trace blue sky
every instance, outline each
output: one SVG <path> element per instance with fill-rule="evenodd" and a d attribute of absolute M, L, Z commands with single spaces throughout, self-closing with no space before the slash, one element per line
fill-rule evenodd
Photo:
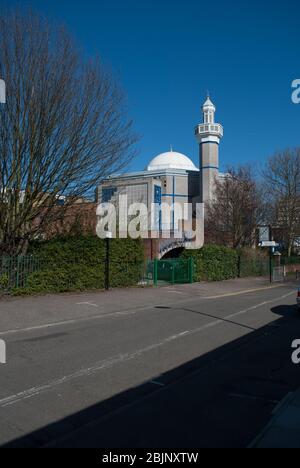
<path fill-rule="evenodd" d="M 185 153 L 198 163 L 198 150 L 194 135 L 194 127 L 201 119 L 200 109 L 208 89 L 217 107 L 217 120 L 224 125 L 225 135 L 220 147 L 220 162 L 223 169 L 231 165 L 248 164 L 259 167 L 269 155 L 277 150 L 300 145 L 300 106 L 291 102 L 291 81 L 300 77 L 300 46 L 299 9 L 298 0 L 273 1 L 241 0 L 205 0 L 83 0 L 24 0 L 17 2 L 13 0 L 0 0 L 0 6 L 29 6 L 54 20 L 64 22 L 88 55 L 99 54 L 106 63 L 110 64 L 120 78 L 128 96 L 129 111 L 134 121 L 135 129 L 142 137 L 138 145 L 139 155 L 130 169 L 142 170 L 153 156 L 168 150 L 171 144 L 174 150 Z"/>

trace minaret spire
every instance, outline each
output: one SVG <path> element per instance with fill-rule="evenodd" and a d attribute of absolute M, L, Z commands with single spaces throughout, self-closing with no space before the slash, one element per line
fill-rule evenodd
<path fill-rule="evenodd" d="M 211 100 L 209 95 L 208 95 L 206 100 L 203 106 L 202 105 L 203 117 L 203 123 L 208 124 L 213 124 L 215 121 L 215 116 L 216 108 Z"/>
<path fill-rule="evenodd" d="M 202 107 L 203 119 L 203 123 L 197 126 L 195 132 L 197 140 L 199 144 L 200 165 L 201 173 L 200 192 L 201 198 L 204 203 L 209 202 L 213 199 L 215 178 L 219 176 L 219 146 L 221 139 L 223 136 L 223 129 L 222 125 L 215 123 L 215 116 L 216 108 L 208 94 L 207 98 Z"/>

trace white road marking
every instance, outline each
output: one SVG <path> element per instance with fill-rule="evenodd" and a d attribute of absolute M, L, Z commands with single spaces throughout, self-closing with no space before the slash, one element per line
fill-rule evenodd
<path fill-rule="evenodd" d="M 234 292 L 235 293 L 228 293 L 221 295 L 211 296 L 205 297 L 199 296 L 203 299 L 210 300 L 222 298 L 231 297 L 242 295 L 255 292 L 265 291 L 279 288 L 284 286 L 284 284 L 279 284 L 281 285 L 277 285 L 259 288 L 246 290 Z"/>
<path fill-rule="evenodd" d="M 116 317 L 121 316 L 129 316 L 138 313 L 140 309 L 132 311 L 124 312 L 115 312 L 107 314 L 96 315 L 88 317 L 84 317 L 75 319 L 71 319 L 63 321 L 50 323 L 37 326 L 29 327 L 21 329 L 13 329 L 1 332 L 0 331 L 0 336 L 9 335 L 18 333 L 29 332 L 46 329 L 56 327 L 84 322 L 88 321 Z"/>
<path fill-rule="evenodd" d="M 183 292 L 175 290 L 168 290 L 170 289 L 166 290 L 170 293 L 179 294 L 180 295 L 185 294 Z"/>
<path fill-rule="evenodd" d="M 70 374 L 58 379 L 53 380 L 43 385 L 34 387 L 2 399 L 0 401 L 0 407 L 6 407 L 17 403 L 26 399 L 34 397 L 51 390 L 59 386 L 79 378 L 90 376 L 98 372 L 112 367 L 117 364 L 129 361 L 155 349 L 161 347 L 182 337 L 189 332 L 183 332 L 166 338 L 159 342 L 141 349 L 135 351 L 131 353 L 122 354 L 97 363 L 91 367 L 77 371 L 77 372 Z"/>
<path fill-rule="evenodd" d="M 229 320 L 236 317 L 247 313 L 253 310 L 255 310 L 265 305 L 267 305 L 273 303 L 291 296 L 296 294 L 293 292 L 286 294 L 268 301 L 266 301 L 248 308 L 240 311 L 236 313 L 229 315 L 226 318 L 225 316 L 225 320 Z"/>
<path fill-rule="evenodd" d="M 221 324 L 225 321 L 254 310 L 265 305 L 284 299 L 294 294 L 294 292 L 281 296 L 269 301 L 266 301 L 238 312 L 219 319 L 192 330 L 179 333 L 166 338 L 159 342 L 148 346 L 131 353 L 122 354 L 97 363 L 91 367 L 77 371 L 77 372 L 70 374 L 59 379 L 53 380 L 41 386 L 33 387 L 29 389 L 0 400 L 0 407 L 4 407 L 15 404 L 26 399 L 34 397 L 51 390 L 59 386 L 74 380 L 89 376 L 105 369 L 111 368 L 115 365 L 132 360 L 144 354 L 152 351 L 184 337 L 193 335 Z"/>
<path fill-rule="evenodd" d="M 76 303 L 76 305 L 86 305 L 98 308 L 98 305 L 94 303 L 88 302 L 78 302 L 80 303 Z"/>
<path fill-rule="evenodd" d="M 70 325 L 83 322 L 88 321 L 125 316 L 129 317 L 134 315 L 142 311 L 151 310 L 155 308 L 152 304 L 151 306 L 141 307 L 133 310 L 129 309 L 126 311 L 113 312 L 108 314 L 94 315 L 89 317 L 85 317 L 61 321 L 29 327 L 17 329 L 12 329 L 0 332 L 0 336 L 29 332 L 52 328 L 58 327 L 66 325 Z M 239 295 L 260 291 L 272 289 L 273 288 L 268 287 L 259 289 L 243 291 L 222 296 L 210 297 L 206 297 L 198 296 L 202 300 L 214 299 Z M 192 302 L 195 300 L 195 296 L 189 299 L 188 298 L 180 300 L 176 303 L 176 307 L 179 304 Z M 279 300 L 295 293 L 294 292 L 278 298 Z M 226 318 L 229 319 L 237 315 L 235 314 Z M 174 305 L 171 303 L 166 303 L 165 306 Z M 245 313 L 243 310 L 237 314 L 239 315 Z M 260 303 L 258 306 L 254 306 L 253 308 L 261 307 Z M 270 303 L 267 302 L 262 304 L 262 305 Z M 278 299 L 273 299 L 275 301 Z"/>

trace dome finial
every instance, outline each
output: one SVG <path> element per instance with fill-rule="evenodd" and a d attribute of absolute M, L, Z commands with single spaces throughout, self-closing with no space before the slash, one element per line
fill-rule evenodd
<path fill-rule="evenodd" d="M 173 148 L 171 144 L 170 147 L 170 152 L 173 153 Z"/>

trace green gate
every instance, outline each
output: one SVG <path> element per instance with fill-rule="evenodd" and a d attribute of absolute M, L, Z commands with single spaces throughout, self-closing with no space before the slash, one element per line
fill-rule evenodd
<path fill-rule="evenodd" d="M 189 283 L 193 283 L 194 269 L 194 262 L 192 257 L 188 259 L 183 259 L 155 260 L 148 265 L 148 271 L 150 276 L 152 276 L 154 285 L 156 286 L 160 283 L 181 284 Z"/>
<path fill-rule="evenodd" d="M 30 274 L 41 270 L 42 266 L 42 261 L 39 259 L 32 256 L 14 256 L 10 257 L 6 256 L 0 256 L 0 291 L 8 291 L 14 288 L 21 288 L 26 286 L 26 282 L 27 278 Z"/>

